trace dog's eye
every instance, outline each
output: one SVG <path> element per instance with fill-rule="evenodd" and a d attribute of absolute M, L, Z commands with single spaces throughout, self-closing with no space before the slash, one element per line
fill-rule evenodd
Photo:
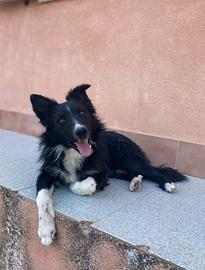
<path fill-rule="evenodd" d="M 65 118 L 62 117 L 57 121 L 61 124 L 65 122 Z"/>
<path fill-rule="evenodd" d="M 85 111 L 81 110 L 79 111 L 80 115 L 85 115 Z"/>

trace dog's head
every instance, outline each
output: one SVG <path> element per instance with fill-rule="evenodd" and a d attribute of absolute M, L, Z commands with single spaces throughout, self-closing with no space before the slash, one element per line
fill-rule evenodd
<path fill-rule="evenodd" d="M 60 104 L 55 101 L 43 96 L 34 94 L 31 95 L 30 98 L 33 108 L 33 110 L 39 119 L 42 124 L 46 129 L 52 139 L 53 139 L 54 143 L 61 144 L 68 148 L 73 148 L 81 153 L 82 156 L 86 157 L 92 154 L 92 148 L 91 144 L 92 134 L 92 122 L 95 117 L 95 109 L 87 95 L 86 91 L 91 85 L 85 84 L 77 87 L 69 91 L 68 95 L 66 97 L 66 102 Z"/>

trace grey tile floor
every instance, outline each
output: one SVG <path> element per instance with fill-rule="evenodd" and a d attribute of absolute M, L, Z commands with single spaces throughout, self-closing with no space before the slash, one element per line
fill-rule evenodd
<path fill-rule="evenodd" d="M 59 187 L 54 194 L 54 204 L 57 211 L 79 221 L 84 220 L 93 221 L 92 226 L 119 238 L 136 245 L 148 245 L 152 253 L 188 269 L 197 270 L 205 270 L 205 180 L 189 177 L 189 181 L 177 184 L 177 192 L 174 194 L 169 194 L 160 190 L 155 184 L 145 181 L 143 184 L 143 190 L 139 193 L 133 193 L 129 191 L 128 183 L 122 180 L 112 179 L 109 186 L 105 190 L 90 197 L 82 197 L 72 194 L 67 187 Z M 40 164 L 37 163 L 38 157 L 38 139 L 32 137 L 3 130 L 0 130 L 0 185 L 17 191 L 23 196 L 35 200 L 35 184 Z"/>

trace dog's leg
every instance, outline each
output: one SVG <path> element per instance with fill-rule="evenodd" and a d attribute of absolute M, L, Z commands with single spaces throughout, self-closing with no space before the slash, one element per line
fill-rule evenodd
<path fill-rule="evenodd" d="M 166 170 L 162 168 L 162 169 L 155 167 L 150 164 L 145 160 L 136 158 L 136 160 L 132 159 L 134 160 L 129 159 L 125 162 L 126 166 L 125 170 L 126 170 L 127 174 L 134 175 L 143 175 L 144 178 L 147 178 L 158 184 L 161 189 L 170 193 L 174 193 L 176 189 L 176 184 L 172 182 L 182 181 L 183 177 L 180 173 L 173 169 L 169 168 L 166 169 Z"/>
<path fill-rule="evenodd" d="M 55 215 L 53 207 L 52 195 L 54 187 L 53 186 L 49 189 L 41 189 L 38 193 L 36 200 L 37 205 L 38 209 L 39 220 L 38 235 L 40 239 L 42 244 L 48 246 L 52 243 L 56 235 L 55 220 L 54 221 Z"/>
<path fill-rule="evenodd" d="M 97 184 L 94 178 L 92 177 L 87 177 L 85 180 L 76 182 L 70 184 L 70 190 L 74 193 L 78 195 L 84 196 L 87 195 L 91 195 L 96 192 L 96 188 Z"/>
<path fill-rule="evenodd" d="M 55 219 L 55 212 L 54 212 L 52 196 L 54 189 L 54 185 L 46 178 L 41 178 L 41 175 L 40 175 L 37 182 L 37 194 L 36 201 L 38 210 L 39 222 L 38 231 L 38 235 L 43 245 L 48 246 L 53 243 L 52 242 L 56 235 Z"/>

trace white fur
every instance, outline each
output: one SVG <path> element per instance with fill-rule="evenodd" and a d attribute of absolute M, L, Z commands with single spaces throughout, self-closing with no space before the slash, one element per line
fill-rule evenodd
<path fill-rule="evenodd" d="M 38 0 L 38 3 L 44 3 L 52 1 L 53 0 Z"/>
<path fill-rule="evenodd" d="M 53 186 L 49 189 L 43 189 L 38 192 L 36 200 L 37 205 L 38 209 L 39 220 L 38 235 L 43 245 L 48 246 L 52 243 L 56 233 L 55 223 L 54 216 L 55 218 L 55 213 L 54 213 L 52 196 L 53 190 Z"/>
<path fill-rule="evenodd" d="M 130 190 L 134 192 L 136 191 L 136 190 L 136 184 L 139 188 L 139 190 L 137 190 L 137 191 L 140 191 L 141 190 L 141 186 L 143 177 L 142 175 L 138 175 L 138 176 L 133 178 L 130 183 Z"/>
<path fill-rule="evenodd" d="M 89 177 L 84 180 L 80 182 L 71 183 L 69 187 L 72 192 L 78 195 L 84 196 L 87 195 L 93 195 L 91 194 L 95 193 L 97 184 L 93 177 Z"/>
<path fill-rule="evenodd" d="M 62 153 L 64 149 L 64 146 L 62 145 L 57 145 L 57 146 L 51 149 L 44 146 L 45 147 L 42 147 L 45 154 L 49 156 L 54 155 L 55 157 L 54 161 L 57 161 Z"/>
<path fill-rule="evenodd" d="M 58 176 L 57 177 L 59 176 L 61 179 L 66 181 L 67 179 L 68 177 L 69 179 L 69 174 L 62 170 L 58 167 L 54 167 L 51 166 L 47 167 L 46 167 L 49 172 L 54 176 Z"/>
<path fill-rule="evenodd" d="M 176 190 L 176 184 L 174 183 L 165 183 L 165 190 L 170 193 L 174 193 Z"/>
<path fill-rule="evenodd" d="M 65 168 L 69 173 L 66 177 L 66 183 L 70 184 L 71 183 L 78 181 L 77 175 L 76 174 L 76 170 L 80 169 L 82 165 L 83 160 L 84 162 L 84 158 L 82 155 L 72 148 L 71 149 L 65 150 L 65 157 L 63 161 L 63 164 Z"/>
<path fill-rule="evenodd" d="M 84 127 L 84 126 L 80 124 L 75 121 L 75 125 L 74 130 L 77 130 L 79 128 Z"/>
<path fill-rule="evenodd" d="M 55 158 L 54 162 L 55 161 L 57 161 L 62 153 L 64 149 L 64 146 L 60 145 L 56 146 L 50 154 L 52 154 L 54 152 L 56 157 Z"/>

